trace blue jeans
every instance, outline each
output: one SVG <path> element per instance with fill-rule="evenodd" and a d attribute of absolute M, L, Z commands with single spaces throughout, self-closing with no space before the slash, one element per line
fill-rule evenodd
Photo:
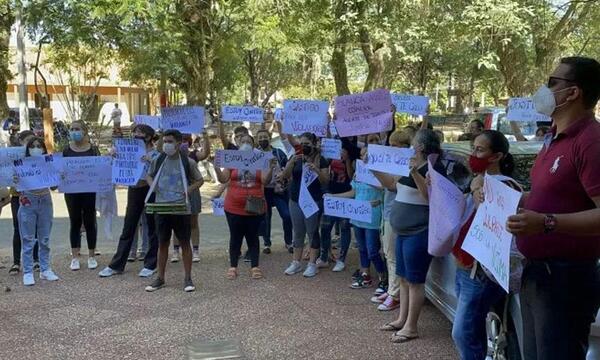
<path fill-rule="evenodd" d="M 263 236 L 265 247 L 269 247 L 272 245 L 271 238 L 271 233 L 272 207 L 276 208 L 282 220 L 284 236 L 284 241 L 287 246 L 292 246 L 292 222 L 288 204 L 289 200 L 286 194 L 276 194 L 273 189 L 265 188 L 265 198 L 267 202 L 267 210 L 263 221 L 261 222 L 259 234 Z"/>
<path fill-rule="evenodd" d="M 20 236 L 22 241 L 22 261 L 24 273 L 33 273 L 33 250 L 36 243 L 36 232 L 39 246 L 39 253 L 40 269 L 42 272 L 50 269 L 50 254 L 49 243 L 53 217 L 53 208 L 51 195 L 48 193 L 41 195 L 35 195 L 26 191 L 22 196 L 22 201 L 18 211 Z"/>
<path fill-rule="evenodd" d="M 358 243 L 361 267 L 368 269 L 372 261 L 376 270 L 380 274 L 386 273 L 386 266 L 381 256 L 380 252 L 381 248 L 380 233 L 380 229 L 367 229 L 354 226 L 355 237 Z"/>
<path fill-rule="evenodd" d="M 457 306 L 455 318 L 452 331 L 452 336 L 462 360 L 484 360 L 486 356 L 487 352 L 486 318 L 491 306 L 499 302 L 506 294 L 502 288 L 497 284 L 490 280 L 480 267 L 477 271 L 474 278 L 470 277 L 471 270 L 457 268 L 456 275 L 456 284 Z"/>
<path fill-rule="evenodd" d="M 320 259 L 324 262 L 328 262 L 329 253 L 331 246 L 331 232 L 335 225 L 338 224 L 340 228 L 341 245 L 340 254 L 338 260 L 344 262 L 350 246 L 351 240 L 351 226 L 348 219 L 335 217 L 326 215 L 323 215 L 321 222 L 321 238 L 322 238 L 320 254 Z"/>

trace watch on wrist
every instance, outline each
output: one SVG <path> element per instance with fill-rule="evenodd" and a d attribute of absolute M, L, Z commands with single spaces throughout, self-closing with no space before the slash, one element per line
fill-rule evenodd
<path fill-rule="evenodd" d="M 544 223 L 544 233 L 547 234 L 553 232 L 556 228 L 557 223 L 556 218 L 554 215 L 550 214 L 546 214 L 545 216 Z"/>

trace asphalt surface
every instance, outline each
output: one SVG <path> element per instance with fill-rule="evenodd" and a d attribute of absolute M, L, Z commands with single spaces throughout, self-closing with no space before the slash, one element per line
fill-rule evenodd
<path fill-rule="evenodd" d="M 227 348 L 247 359 L 457 359 L 451 337 L 451 325 L 443 315 L 427 302 L 420 321 L 420 338 L 405 344 L 390 343 L 390 333 L 378 332 L 378 327 L 396 317 L 397 312 L 381 313 L 369 301 L 373 289 L 355 290 L 349 288 L 351 271 L 357 267 L 357 251 L 352 249 L 348 269 L 340 274 L 323 270 L 314 279 L 305 279 L 300 274 L 290 277 L 282 274 L 291 257 L 284 249 L 279 218 L 274 215 L 273 234 L 273 255 L 261 255 L 261 266 L 266 277 L 261 280 L 250 280 L 247 263 L 240 266 L 240 277 L 234 281 L 227 280 L 224 275 L 228 267 L 227 245 L 228 233 L 225 220 L 206 213 L 201 216 L 201 262 L 193 265 L 193 277 L 198 291 L 190 294 L 182 292 L 183 271 L 181 263 L 169 264 L 167 270 L 167 287 L 154 293 L 143 292 L 148 280 L 137 277 L 142 262 L 128 263 L 125 274 L 102 280 L 96 274 L 109 262 L 116 246 L 116 237 L 121 229 L 126 193 L 118 190 L 119 215 L 113 230 L 115 239 L 100 239 L 98 247 L 102 253 L 97 271 L 88 270 L 82 260 L 82 270 L 75 272 L 69 270 L 68 220 L 61 195 L 54 195 L 55 219 L 51 243 L 54 270 L 62 279 L 54 283 L 36 280 L 36 286 L 24 288 L 20 276 L 9 276 L 7 268 L 11 263 L 12 226 L 9 208 L 5 208 L 0 216 L 0 263 L 7 267 L 0 270 L 0 359 L 179 359 L 198 358 L 202 350 L 218 352 Z M 206 198 L 211 195 L 211 186 L 202 191 Z M 232 340 L 225 344 L 217 341 Z"/>

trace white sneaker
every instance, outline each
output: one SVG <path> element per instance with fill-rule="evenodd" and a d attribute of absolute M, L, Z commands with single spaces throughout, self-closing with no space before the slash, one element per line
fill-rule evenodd
<path fill-rule="evenodd" d="M 172 256 L 171 261 L 172 263 L 176 263 L 180 261 L 180 255 L 179 251 L 174 251 Z"/>
<path fill-rule="evenodd" d="M 345 263 L 341 261 L 338 260 L 332 270 L 334 272 L 340 272 L 344 270 L 345 268 Z"/>
<path fill-rule="evenodd" d="M 314 277 L 318 273 L 318 269 L 317 265 L 313 263 L 309 263 L 306 268 L 303 274 L 304 277 Z"/>
<path fill-rule="evenodd" d="M 197 249 L 193 250 L 193 253 L 192 262 L 200 262 L 200 256 L 199 251 L 200 250 Z"/>
<path fill-rule="evenodd" d="M 26 286 L 31 286 L 35 284 L 34 276 L 33 273 L 25 273 L 23 276 L 23 284 Z"/>
<path fill-rule="evenodd" d="M 51 270 L 47 270 L 40 273 L 40 279 L 46 280 L 49 281 L 55 281 L 59 280 L 59 277 Z"/>
<path fill-rule="evenodd" d="M 98 275 L 101 277 L 110 277 L 116 274 L 116 272 L 112 269 L 109 267 L 107 267 L 100 271 Z"/>
<path fill-rule="evenodd" d="M 322 268 L 328 268 L 330 263 L 322 261 L 320 258 L 316 260 L 316 264 L 317 268 L 321 269 Z"/>
<path fill-rule="evenodd" d="M 144 268 L 139 272 L 138 276 L 141 277 L 146 278 L 150 277 L 154 274 L 156 273 L 156 268 L 155 270 L 151 270 L 146 268 Z"/>
<path fill-rule="evenodd" d="M 300 262 L 293 260 L 285 271 L 285 274 L 288 275 L 293 275 L 297 273 L 302 271 L 302 266 Z"/>
<path fill-rule="evenodd" d="M 70 268 L 73 272 L 74 271 L 80 270 L 80 263 L 78 259 L 72 259 L 70 266 Z"/>
<path fill-rule="evenodd" d="M 96 269 L 98 266 L 98 264 L 95 258 L 93 257 L 91 257 L 87 259 L 88 269 Z"/>

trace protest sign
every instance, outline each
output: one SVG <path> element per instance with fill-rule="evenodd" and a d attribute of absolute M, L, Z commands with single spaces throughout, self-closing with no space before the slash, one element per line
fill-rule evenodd
<path fill-rule="evenodd" d="M 383 185 L 379 181 L 368 168 L 366 164 L 361 160 L 357 158 L 356 163 L 355 177 L 356 181 L 374 186 L 380 187 Z"/>
<path fill-rule="evenodd" d="M 429 211 L 428 250 L 431 255 L 436 256 L 444 256 L 449 254 L 452 250 L 462 223 L 463 214 L 465 210 L 466 203 L 464 195 L 455 184 L 435 170 L 433 164 L 433 160 L 429 158 L 428 165 L 428 173 L 431 183 L 429 197 Z"/>
<path fill-rule="evenodd" d="M 272 152 L 265 152 L 257 150 L 246 151 L 236 150 L 217 150 L 215 156 L 214 164 L 221 168 L 256 171 L 269 169 L 270 161 L 273 157 Z"/>
<path fill-rule="evenodd" d="M 225 216 L 224 207 L 224 199 L 222 198 L 217 198 L 212 200 L 213 215 L 216 216 Z"/>
<path fill-rule="evenodd" d="M 131 186 L 137 184 L 145 168 L 145 164 L 141 159 L 146 153 L 145 145 L 143 141 L 139 139 L 131 139 L 124 138 L 120 139 L 115 139 L 114 144 L 116 151 L 115 157 L 112 166 L 112 182 L 117 185 Z"/>
<path fill-rule="evenodd" d="M 52 155 L 45 155 L 43 156 L 33 156 L 27 157 L 14 161 L 14 170 L 18 180 L 16 186 L 17 191 L 37 190 L 57 186 L 59 183 L 59 174 L 55 168 L 54 159 Z"/>
<path fill-rule="evenodd" d="M 264 120 L 264 110 L 261 108 L 253 106 L 233 106 L 230 105 L 226 106 L 222 106 L 221 110 L 222 122 L 241 122 L 262 123 Z"/>
<path fill-rule="evenodd" d="M 14 184 L 13 180 L 14 170 L 14 161 L 25 158 L 25 147 L 21 147 L 14 147 L 0 148 L 0 186 L 13 186 Z"/>
<path fill-rule="evenodd" d="M 321 155 L 327 159 L 331 159 L 340 160 L 341 158 L 342 142 L 338 139 L 322 138 L 321 141 Z"/>
<path fill-rule="evenodd" d="M 397 113 L 404 113 L 417 116 L 427 114 L 427 110 L 429 103 L 429 98 L 426 96 L 420 96 L 405 94 L 391 94 L 391 102 L 395 105 Z"/>
<path fill-rule="evenodd" d="M 543 114 L 537 112 L 533 103 L 532 98 L 522 97 L 520 98 L 510 98 L 508 104 L 507 110 L 506 119 L 510 121 L 523 122 L 550 122 L 551 118 Z"/>
<path fill-rule="evenodd" d="M 301 183 L 298 204 L 304 214 L 305 218 L 308 218 L 314 214 L 319 211 L 318 205 L 313 198 L 308 189 L 308 186 L 312 184 L 312 182 L 317 181 L 318 175 L 314 171 L 310 170 L 306 164 L 303 165 Z"/>
<path fill-rule="evenodd" d="M 143 115 L 135 115 L 134 119 L 134 123 L 137 124 L 143 124 L 147 125 L 151 127 L 155 130 L 158 130 L 160 127 L 161 117 L 159 116 Z"/>
<path fill-rule="evenodd" d="M 335 136 L 334 137 L 339 135 L 337 131 L 337 129 L 334 122 L 330 122 L 329 124 L 329 128 L 331 136 Z"/>
<path fill-rule="evenodd" d="M 352 199 L 342 198 L 331 196 L 324 196 L 324 214 L 327 215 L 342 218 L 347 218 L 353 220 L 369 223 L 372 221 L 372 207 L 370 201 L 364 201 Z"/>
<path fill-rule="evenodd" d="M 410 160 L 414 155 L 414 149 L 406 148 L 398 148 L 394 147 L 370 144 L 368 148 L 368 163 L 367 165 L 368 169 L 390 174 L 394 175 L 409 176 L 409 168 Z"/>
<path fill-rule="evenodd" d="M 392 123 L 391 100 L 389 91 L 384 89 L 380 89 L 360 94 L 339 96 L 335 100 L 335 113 L 336 115 L 335 124 L 337 131 L 341 137 L 344 137 L 389 131 L 392 127 Z"/>
<path fill-rule="evenodd" d="M 484 202 L 480 204 L 472 224 L 463 243 L 462 248 L 489 270 L 497 281 L 507 292 L 509 291 L 510 259 L 511 244 L 513 236 L 505 230 L 505 225 L 508 217 L 516 213 L 521 194 L 493 177 L 486 175 L 484 182 Z"/>
<path fill-rule="evenodd" d="M 329 103 L 325 101 L 297 100 L 284 100 L 284 109 L 285 117 L 283 123 L 283 133 L 297 135 L 307 132 L 313 133 L 319 137 L 327 137 L 327 132 Z"/>
<path fill-rule="evenodd" d="M 185 134 L 201 134 L 204 130 L 204 116 L 205 114 L 204 107 L 196 106 L 179 106 L 175 107 L 161 108 L 161 118 L 160 125 L 161 129 L 175 129 Z"/>
<path fill-rule="evenodd" d="M 283 119 L 283 108 L 276 108 L 274 114 L 274 120 L 277 121 L 281 122 Z"/>
<path fill-rule="evenodd" d="M 96 193 L 107 192 L 112 189 L 112 158 L 109 156 L 86 156 L 84 157 L 66 157 L 62 159 L 63 166 L 61 180 L 57 189 L 63 193 Z"/>

